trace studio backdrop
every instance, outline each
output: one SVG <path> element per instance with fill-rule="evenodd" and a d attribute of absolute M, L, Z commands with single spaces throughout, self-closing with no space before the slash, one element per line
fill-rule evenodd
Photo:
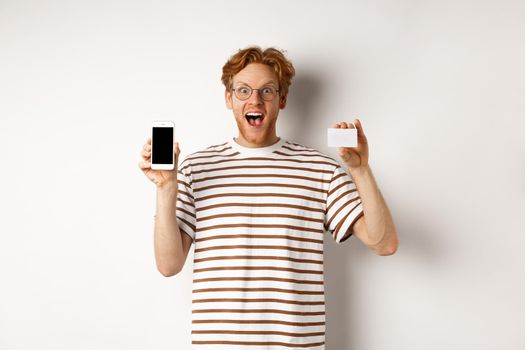
<path fill-rule="evenodd" d="M 525 232 L 523 222 L 525 206 L 525 46 L 525 6 L 523 1 L 294 1 L 70 1 L 0 0 L 0 215 L 0 350 L 190 349 L 192 249 L 181 273 L 170 278 L 163 277 L 156 268 L 153 247 L 155 188 L 137 166 L 153 120 L 173 120 L 182 157 L 238 135 L 231 111 L 226 108 L 220 77 L 223 63 L 239 49 L 253 45 L 278 47 L 294 63 L 297 73 L 291 85 L 287 107 L 279 115 L 278 136 L 317 149 L 339 160 L 335 149 L 326 147 L 326 129 L 337 122 L 360 118 L 369 141 L 371 169 L 394 217 L 401 244 L 395 256 L 376 256 L 355 237 L 339 245 L 325 238 L 326 323 L 327 350 L 485 349 L 525 349 Z"/>

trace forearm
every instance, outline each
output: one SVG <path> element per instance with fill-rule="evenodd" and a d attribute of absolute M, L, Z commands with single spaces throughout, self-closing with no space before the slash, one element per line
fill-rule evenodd
<path fill-rule="evenodd" d="M 389 209 L 379 189 L 369 166 L 367 166 L 363 169 L 356 171 L 349 170 L 358 190 L 362 203 L 368 236 L 368 240 L 371 246 L 379 250 L 395 250 L 398 244 L 395 226 Z"/>
<path fill-rule="evenodd" d="M 184 263 L 184 258 L 181 232 L 178 226 L 176 214 L 177 187 L 167 185 L 157 189 L 156 213 L 154 231 L 154 240 L 155 256 L 158 269 L 164 275 L 168 276 L 179 272 Z"/>

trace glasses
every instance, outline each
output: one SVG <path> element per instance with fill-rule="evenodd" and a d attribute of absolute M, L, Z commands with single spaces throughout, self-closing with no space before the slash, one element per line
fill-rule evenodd
<path fill-rule="evenodd" d="M 243 85 L 236 88 L 232 88 L 232 91 L 234 91 L 236 97 L 240 100 L 247 100 L 252 94 L 254 90 L 258 90 L 259 94 L 263 100 L 268 101 L 272 101 L 280 91 L 270 86 L 263 87 L 259 89 L 254 89 L 248 86 Z"/>

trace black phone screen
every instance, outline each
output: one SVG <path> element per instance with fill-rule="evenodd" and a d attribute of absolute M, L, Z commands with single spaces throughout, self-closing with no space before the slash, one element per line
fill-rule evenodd
<path fill-rule="evenodd" d="M 157 164 L 172 164 L 173 160 L 173 152 L 174 154 L 173 145 L 173 127 L 153 127 L 152 140 L 152 163 Z"/>

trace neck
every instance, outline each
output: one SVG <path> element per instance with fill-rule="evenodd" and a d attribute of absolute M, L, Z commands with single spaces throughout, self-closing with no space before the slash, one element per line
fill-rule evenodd
<path fill-rule="evenodd" d="M 255 148 L 265 147 L 270 146 L 278 142 L 280 138 L 275 135 L 267 139 L 263 140 L 259 142 L 251 142 L 247 140 L 240 134 L 239 135 L 235 140 L 238 144 L 244 147 Z"/>

